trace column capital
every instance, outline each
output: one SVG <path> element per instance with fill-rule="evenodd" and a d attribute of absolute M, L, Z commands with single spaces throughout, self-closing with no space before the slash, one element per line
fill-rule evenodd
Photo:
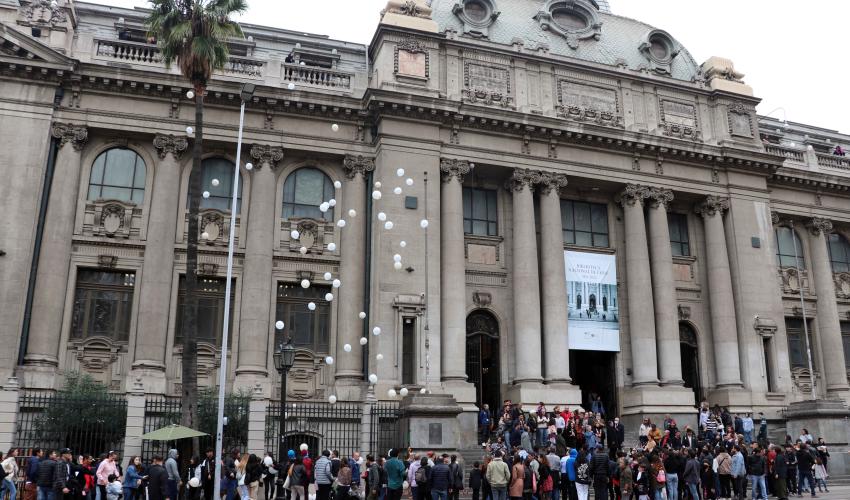
<path fill-rule="evenodd" d="M 472 167 L 469 161 L 456 159 L 443 158 L 441 160 L 440 169 L 442 182 L 450 182 L 452 178 L 456 178 L 458 182 L 462 184 L 465 176 L 467 174 L 471 171 Z"/>
<path fill-rule="evenodd" d="M 616 201 L 623 206 L 634 206 L 638 203 L 643 204 L 644 200 L 649 196 L 649 189 L 648 187 L 636 184 L 627 184 L 623 190 L 616 196 Z"/>
<path fill-rule="evenodd" d="M 67 143 L 71 143 L 75 151 L 81 151 L 88 139 L 88 128 L 84 125 L 79 125 L 53 122 L 51 130 L 52 136 L 59 140 L 59 148 L 64 147 Z"/>
<path fill-rule="evenodd" d="M 652 208 L 664 208 L 665 210 L 669 210 L 669 205 L 674 198 L 673 191 L 668 189 L 653 187 L 648 188 L 646 197 L 648 202 L 648 206 Z"/>
<path fill-rule="evenodd" d="M 507 189 L 513 192 L 520 192 L 526 186 L 532 193 L 535 185 L 541 182 L 542 178 L 542 172 L 529 169 L 515 169 L 506 183 L 506 189 Z"/>
<path fill-rule="evenodd" d="M 540 194 L 546 196 L 553 192 L 557 195 L 560 195 L 560 190 L 568 185 L 568 178 L 565 174 L 561 174 L 550 172 L 543 172 L 541 176 L 540 185 Z"/>
<path fill-rule="evenodd" d="M 349 155 L 351 154 L 345 156 L 343 165 L 346 176 L 349 180 L 354 180 L 357 174 L 359 174 L 365 179 L 366 174 L 369 172 L 374 171 L 375 167 L 374 158 L 366 157 L 359 155 Z"/>
<path fill-rule="evenodd" d="M 160 159 L 165 159 L 168 154 L 171 153 L 175 159 L 179 159 L 188 146 L 188 142 L 185 137 L 170 135 L 156 134 L 153 140 L 153 145 L 158 152 Z"/>
<path fill-rule="evenodd" d="M 825 235 L 831 233 L 833 230 L 833 224 L 830 220 L 822 218 L 815 217 L 810 220 L 805 224 L 811 234 L 814 236 L 818 236 L 822 233 Z"/>
<path fill-rule="evenodd" d="M 701 215 L 704 217 L 712 217 L 718 214 L 722 217 L 730 207 L 729 198 L 710 195 L 696 205 L 694 209 L 696 213 Z"/>
<path fill-rule="evenodd" d="M 254 144 L 251 148 L 250 153 L 250 157 L 259 163 L 255 167 L 260 168 L 267 163 L 272 169 L 276 168 L 278 163 L 284 156 L 282 147 L 258 144 Z"/>

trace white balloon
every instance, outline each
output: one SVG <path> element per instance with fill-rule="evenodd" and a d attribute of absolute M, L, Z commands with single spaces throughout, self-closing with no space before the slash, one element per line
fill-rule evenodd
<path fill-rule="evenodd" d="M 379 353 L 376 355 L 376 359 L 379 361 L 383 360 L 384 357 L 383 354 Z"/>
<path fill-rule="evenodd" d="M 356 213 L 357 214 L 355 209 L 351 209 L 348 211 L 348 215 L 351 217 L 356 217 Z"/>
<path fill-rule="evenodd" d="M 186 94 L 186 97 L 189 99 L 193 99 L 195 96 L 195 92 L 194 94 L 193 90 L 188 90 Z"/>
<path fill-rule="evenodd" d="M 401 187 L 395 187 L 393 191 L 395 195 L 401 195 L 403 191 Z"/>
<path fill-rule="evenodd" d="M 376 190 L 372 192 L 372 198 L 375 200 L 380 200 L 382 196 L 382 194 L 380 191 Z"/>
<path fill-rule="evenodd" d="M 368 342 L 368 339 L 365 337 L 361 337 L 359 340 L 359 342 L 361 346 L 365 346 Z"/>
<path fill-rule="evenodd" d="M 220 182 L 217 178 L 215 178 L 211 180 L 211 185 L 215 187 L 219 186 Z"/>
<path fill-rule="evenodd" d="M 347 222 L 343 219 L 341 219 L 337 222 L 337 226 L 341 228 L 345 227 L 346 223 Z"/>
<path fill-rule="evenodd" d="M 387 393 L 389 397 L 393 398 L 396 397 L 397 394 L 395 390 L 396 389 L 390 388 Z"/>
<path fill-rule="evenodd" d="M 408 395 L 409 391 L 406 387 L 402 387 L 399 392 L 402 397 L 404 397 Z"/>
<path fill-rule="evenodd" d="M 324 279 L 327 280 L 331 280 L 332 278 L 332 274 L 329 272 L 325 272 L 323 276 Z"/>
<path fill-rule="evenodd" d="M 210 196 L 210 192 L 208 191 L 204 191 L 202 194 L 203 198 L 208 199 Z"/>
<path fill-rule="evenodd" d="M 339 125 L 335 123 L 333 124 L 332 124 L 331 128 L 333 132 L 337 132 L 339 129 Z"/>
<path fill-rule="evenodd" d="M 399 245 L 401 248 L 405 248 L 407 245 L 406 241 L 402 240 L 399 244 Z"/>
<path fill-rule="evenodd" d="M 393 229 L 394 225 L 392 221 L 386 221 L 384 225 L 384 226 L 386 230 L 390 230 Z"/>
<path fill-rule="evenodd" d="M 405 170 L 402 168 L 398 168 L 396 172 L 396 175 L 399 177 L 403 177 L 405 173 Z"/>
<path fill-rule="evenodd" d="M 203 233 L 202 231 L 201 237 L 202 239 L 207 240 L 209 239 L 209 233 L 205 231 Z"/>
<path fill-rule="evenodd" d="M 336 244 L 332 242 L 331 242 L 327 244 L 327 249 L 332 252 L 336 250 Z"/>
<path fill-rule="evenodd" d="M 335 207 L 337 203 L 335 199 L 331 199 L 327 201 L 330 207 Z"/>
<path fill-rule="evenodd" d="M 316 304 L 313 302 L 309 302 L 308 305 L 308 309 L 312 311 L 314 311 L 316 308 Z"/>
<path fill-rule="evenodd" d="M 339 288 L 341 285 L 341 281 L 338 279 L 334 279 L 332 283 L 332 286 L 335 288 Z"/>
<path fill-rule="evenodd" d="M 401 270 L 403 266 L 404 265 L 400 262 L 394 262 L 394 269 L 397 270 Z"/>
<path fill-rule="evenodd" d="M 200 481 L 198 477 L 193 477 L 188 481 L 188 485 L 193 488 L 198 488 L 200 485 Z"/>
<path fill-rule="evenodd" d="M 299 251 L 302 255 L 306 255 L 306 254 L 308 250 L 305 246 L 301 246 L 299 250 Z"/>
<path fill-rule="evenodd" d="M 405 182 L 407 186 L 413 186 L 414 182 L 412 178 L 407 178 Z"/>
<path fill-rule="evenodd" d="M 295 84 L 291 82 L 290 82 L 287 87 L 289 91 L 290 90 L 291 91 L 295 89 Z"/>
<path fill-rule="evenodd" d="M 420 222 L 420 227 L 423 228 L 423 229 L 428 227 L 429 223 L 427 219 L 422 219 Z"/>
<path fill-rule="evenodd" d="M 331 365 L 334 363 L 334 358 L 331 356 L 327 356 L 325 359 L 326 364 Z"/>
<path fill-rule="evenodd" d="M 372 384 L 376 384 L 378 380 L 378 378 L 376 374 L 370 374 L 368 378 L 369 382 Z"/>
<path fill-rule="evenodd" d="M 373 335 L 376 336 L 380 335 L 381 333 L 381 329 L 379 326 L 375 326 L 372 331 Z"/>
<path fill-rule="evenodd" d="M 332 293 L 326 293 L 325 296 L 325 300 L 330 302 L 331 301 L 335 298 L 334 297 Z"/>
<path fill-rule="evenodd" d="M 395 254 L 393 257 L 393 261 L 396 262 L 401 262 L 402 258 L 400 254 Z"/>
<path fill-rule="evenodd" d="M 382 187 L 382 183 L 380 181 L 376 181 L 374 184 L 374 186 L 376 189 L 380 189 Z"/>
<path fill-rule="evenodd" d="M 386 214 L 383 212 L 379 212 L 377 215 L 378 220 L 382 221 L 382 222 L 386 220 L 387 218 Z"/>
<path fill-rule="evenodd" d="M 307 278 L 301 280 L 301 287 L 307 289 L 305 288 L 309 288 L 310 284 L 310 282 Z"/>
<path fill-rule="evenodd" d="M 352 346 L 351 345 L 346 343 L 347 344 L 344 344 L 343 348 L 345 352 L 351 352 L 352 348 Z"/>
<path fill-rule="evenodd" d="M 290 233 L 291 240 L 292 239 L 297 240 L 300 238 L 300 234 L 298 230 L 292 230 Z"/>
<path fill-rule="evenodd" d="M 276 329 L 281 330 L 283 329 L 285 325 L 283 321 L 279 320 L 275 322 L 275 325 Z"/>
<path fill-rule="evenodd" d="M 328 398 L 329 403 L 331 404 L 335 404 L 337 401 L 337 396 L 333 395 L 330 395 Z M 292 85 L 291 83 L 290 85 Z"/>
<path fill-rule="evenodd" d="M 364 312 L 360 312 L 358 315 L 358 316 L 361 320 L 366 318 L 366 313 Z"/>
<path fill-rule="evenodd" d="M 424 387 L 420 389 L 420 394 L 424 394 L 426 393 L 426 389 Z"/>
<path fill-rule="evenodd" d="M 245 164 L 245 169 L 249 171 L 253 169 L 253 164 L 249 162 Z"/>
<path fill-rule="evenodd" d="M 334 182 L 334 185 L 335 189 L 341 189 L 342 185 L 341 181 L 338 180 Z"/>
<path fill-rule="evenodd" d="M 319 205 L 319 210 L 323 213 L 327 212 L 329 208 L 329 204 L 326 202 L 324 202 Z"/>
<path fill-rule="evenodd" d="M 187 125 L 186 130 L 187 135 L 192 135 L 194 131 L 193 127 Z"/>

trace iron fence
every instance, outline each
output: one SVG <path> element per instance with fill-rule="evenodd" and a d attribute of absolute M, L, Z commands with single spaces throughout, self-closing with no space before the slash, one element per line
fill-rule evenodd
<path fill-rule="evenodd" d="M 19 396 L 15 446 L 21 449 L 21 455 L 29 456 L 34 447 L 57 450 L 69 447 L 75 455 L 88 454 L 95 456 L 110 451 L 123 452 L 127 410 L 127 401 L 122 395 L 102 394 L 73 394 L 34 392 L 25 392 Z"/>
<path fill-rule="evenodd" d="M 373 454 L 387 454 L 390 448 L 406 449 L 409 443 L 407 430 L 401 425 L 401 412 L 397 402 L 379 402 L 371 405 L 370 440 L 370 449 Z"/>

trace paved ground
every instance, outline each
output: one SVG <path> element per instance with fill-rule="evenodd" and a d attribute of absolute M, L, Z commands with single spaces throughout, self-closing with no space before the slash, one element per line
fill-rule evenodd
<path fill-rule="evenodd" d="M 850 485 L 835 485 L 830 488 L 830 493 L 817 493 L 818 498 L 824 499 L 835 500 L 850 500 Z M 810 492 L 801 497 L 806 499 L 811 498 Z M 799 498 L 794 496 L 793 498 Z"/>

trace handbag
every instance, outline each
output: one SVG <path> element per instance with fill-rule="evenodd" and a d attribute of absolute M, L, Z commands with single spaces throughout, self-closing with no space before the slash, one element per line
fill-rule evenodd
<path fill-rule="evenodd" d="M 283 487 L 285 489 L 290 489 L 290 476 L 287 475 L 287 476 L 284 482 Z"/>

